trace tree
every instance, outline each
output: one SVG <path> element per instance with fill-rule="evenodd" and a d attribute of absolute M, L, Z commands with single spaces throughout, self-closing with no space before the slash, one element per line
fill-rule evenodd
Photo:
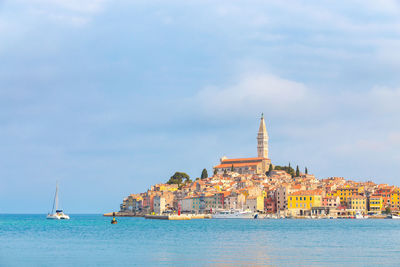
<path fill-rule="evenodd" d="M 167 182 L 167 184 L 178 184 L 179 187 L 183 182 L 186 183 L 191 182 L 190 176 L 187 174 L 183 172 L 174 172 L 176 173 L 172 176 L 170 178 Z"/>
<path fill-rule="evenodd" d="M 388 205 L 385 209 L 385 213 L 388 214 L 392 213 L 391 212 L 391 210 L 389 206 Z"/>
<path fill-rule="evenodd" d="M 217 173 L 217 169 L 214 169 L 214 172 L 213 172 L 215 176 Z"/>
<path fill-rule="evenodd" d="M 274 168 L 274 170 L 283 170 L 285 171 L 293 177 L 295 176 L 295 172 L 293 168 L 290 166 L 280 166 L 276 165 Z"/>
<path fill-rule="evenodd" d="M 225 168 L 224 170 L 224 175 L 228 174 L 227 173 L 227 170 Z"/>
<path fill-rule="evenodd" d="M 305 169 L 305 174 L 308 174 L 308 170 L 306 166 Z"/>
<path fill-rule="evenodd" d="M 231 172 L 234 172 L 234 165 L 232 164 L 231 168 Z"/>
<path fill-rule="evenodd" d="M 273 171 L 273 166 L 270 162 L 268 173 L 267 171 L 267 176 L 270 176 L 272 171 Z"/>
<path fill-rule="evenodd" d="M 296 177 L 299 177 L 300 175 L 299 167 L 297 164 L 296 171 Z"/>
<path fill-rule="evenodd" d="M 201 179 L 209 178 L 208 177 L 208 173 L 206 169 L 204 168 L 201 174 Z"/>

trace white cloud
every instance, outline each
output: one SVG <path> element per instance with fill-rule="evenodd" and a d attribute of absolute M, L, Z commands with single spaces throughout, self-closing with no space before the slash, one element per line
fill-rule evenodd
<path fill-rule="evenodd" d="M 106 1 L 107 0 L 83 0 L 85 1 L 79 0 L 27 0 L 29 1 L 24 0 L 20 0 L 20 2 L 31 5 L 32 6 L 36 6 L 46 8 L 57 8 L 76 12 L 85 13 L 96 13 L 101 11 Z"/>
<path fill-rule="evenodd" d="M 87 0 L 83 1 L 77 0 L 17 0 L 21 6 L 23 6 L 24 11 L 29 13 L 35 16 L 48 18 L 48 19 L 66 24 L 69 24 L 73 26 L 80 26 L 84 25 L 90 21 L 93 16 L 101 12 L 102 12 L 107 0 Z"/>
<path fill-rule="evenodd" d="M 207 114 L 218 114 L 222 116 L 229 114 L 238 116 L 245 115 L 245 116 L 263 111 L 276 114 L 292 114 L 300 108 L 304 108 L 308 109 L 309 104 L 315 101 L 315 95 L 304 84 L 289 80 L 283 79 L 275 75 L 259 73 L 253 74 L 248 73 L 242 76 L 236 84 L 223 88 L 212 86 L 207 87 L 199 91 L 195 98 L 196 104 Z"/>
<path fill-rule="evenodd" d="M 377 87 L 374 87 L 369 93 L 368 97 L 370 102 L 370 107 L 374 108 L 380 112 L 388 113 L 392 113 L 394 112 L 398 114 L 396 115 L 400 115 L 400 88 Z"/>

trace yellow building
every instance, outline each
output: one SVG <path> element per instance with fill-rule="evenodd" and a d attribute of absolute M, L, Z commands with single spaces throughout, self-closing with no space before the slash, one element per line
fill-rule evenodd
<path fill-rule="evenodd" d="M 264 197 L 262 196 L 258 196 L 256 197 L 248 197 L 246 200 L 246 208 L 253 211 L 263 211 L 264 209 Z"/>
<path fill-rule="evenodd" d="M 342 205 L 346 205 L 348 202 L 348 198 L 358 195 L 363 192 L 364 192 L 364 188 L 362 187 L 349 187 L 345 186 L 347 187 L 342 187 L 337 189 L 336 191 L 336 195 L 340 197 L 341 203 Z"/>
<path fill-rule="evenodd" d="M 392 211 L 399 211 L 400 209 L 400 203 L 399 199 L 400 193 L 398 188 L 396 188 L 391 194 L 390 196 L 391 208 Z"/>
<path fill-rule="evenodd" d="M 369 211 L 379 213 L 381 212 L 383 205 L 383 200 L 381 196 L 379 195 L 372 195 L 369 199 Z"/>
<path fill-rule="evenodd" d="M 356 195 L 348 198 L 348 203 L 347 205 L 348 209 L 356 211 L 361 211 L 364 213 L 366 212 L 367 208 L 367 201 L 365 196 Z"/>
<path fill-rule="evenodd" d="M 159 192 L 168 191 L 173 192 L 179 189 L 177 184 L 157 184 L 152 186 L 151 187 L 151 191 L 161 191 Z"/>
<path fill-rule="evenodd" d="M 305 190 L 301 191 L 298 191 L 288 195 L 288 209 L 291 214 L 296 215 L 304 215 L 309 214 L 313 206 L 314 207 L 322 207 L 322 191 L 320 190 Z"/>

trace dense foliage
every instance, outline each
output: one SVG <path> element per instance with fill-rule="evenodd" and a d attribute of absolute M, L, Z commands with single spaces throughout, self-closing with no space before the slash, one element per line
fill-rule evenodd
<path fill-rule="evenodd" d="M 273 168 L 276 170 L 283 170 L 285 171 L 293 177 L 295 176 L 295 171 L 290 165 L 290 164 L 289 162 L 289 166 L 278 166 L 278 165 Z"/>
<path fill-rule="evenodd" d="M 178 184 L 178 186 L 182 185 L 183 183 L 187 183 L 192 182 L 189 175 L 183 172 L 174 172 L 176 173 L 172 176 L 170 178 L 167 182 L 167 184 Z"/>
<path fill-rule="evenodd" d="M 209 178 L 208 177 L 208 173 L 206 169 L 204 168 L 201 174 L 201 179 Z"/>

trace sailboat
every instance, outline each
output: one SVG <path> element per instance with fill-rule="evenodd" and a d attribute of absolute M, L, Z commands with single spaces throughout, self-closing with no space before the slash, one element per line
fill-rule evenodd
<path fill-rule="evenodd" d="M 60 209 L 58 209 L 58 182 L 56 185 L 55 197 L 54 197 L 52 213 L 51 214 L 49 213 L 46 218 L 49 219 L 54 219 L 58 220 L 63 219 L 70 219 L 70 217 L 62 212 L 64 211 Z M 55 214 L 54 212 L 55 210 Z"/>

